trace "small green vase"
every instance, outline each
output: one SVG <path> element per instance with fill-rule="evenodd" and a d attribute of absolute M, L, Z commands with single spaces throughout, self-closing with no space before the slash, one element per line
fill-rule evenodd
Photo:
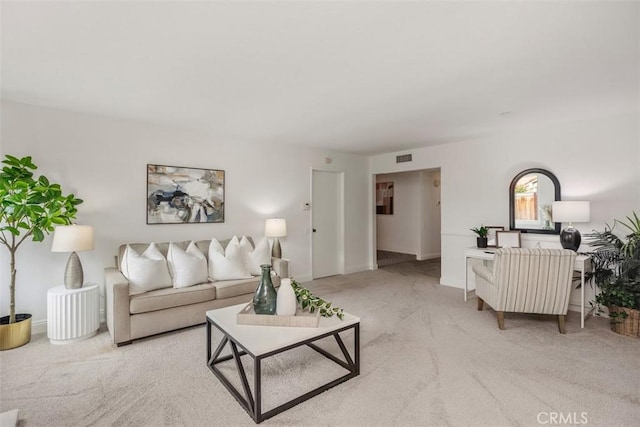
<path fill-rule="evenodd" d="M 275 289 L 271 280 L 271 265 L 267 264 L 261 264 L 262 274 L 253 298 L 253 303 L 255 314 L 261 314 L 272 315 L 276 314 L 277 298 L 277 294 Z"/>

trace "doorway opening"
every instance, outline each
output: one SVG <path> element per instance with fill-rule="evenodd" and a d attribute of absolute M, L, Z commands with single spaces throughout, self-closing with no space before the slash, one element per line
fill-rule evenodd
<path fill-rule="evenodd" d="M 378 174 L 374 176 L 375 221 L 373 234 L 375 251 L 375 264 L 378 268 L 407 263 L 412 263 L 430 274 L 440 278 L 441 232 L 441 177 L 440 168 L 435 168 L 405 172 Z"/>

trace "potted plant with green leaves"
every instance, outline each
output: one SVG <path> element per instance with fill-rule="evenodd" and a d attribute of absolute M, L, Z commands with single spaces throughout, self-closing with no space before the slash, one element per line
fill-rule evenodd
<path fill-rule="evenodd" d="M 30 156 L 19 158 L 7 154 L 2 162 L 4 166 L 0 173 L 0 243 L 8 249 L 10 256 L 9 272 L 10 276 L 10 290 L 9 315 L 0 317 L 0 351 L 21 346 L 29 342 L 31 335 L 31 314 L 16 314 L 15 300 L 16 282 L 16 252 L 28 238 L 35 242 L 42 242 L 47 234 L 52 233 L 56 224 L 69 225 L 77 212 L 77 206 L 83 202 L 72 194 L 64 196 L 59 184 L 52 183 L 44 176 L 34 178 L 34 172 L 37 168 Z"/>
<path fill-rule="evenodd" d="M 598 314 L 604 313 L 603 307 L 607 307 L 612 328 L 615 332 L 630 336 L 640 337 L 640 217 L 633 211 L 625 220 L 614 220 L 613 226 L 606 225 L 604 231 L 595 231 L 587 235 L 590 246 L 595 248 L 591 255 L 593 267 L 592 277 L 600 290 L 595 299 Z M 623 238 L 613 232 L 616 225 L 623 227 Z"/>
<path fill-rule="evenodd" d="M 482 225 L 480 227 L 476 227 L 471 229 L 470 230 L 477 234 L 477 247 L 480 248 L 487 248 L 488 242 L 488 233 L 489 229 L 486 226 Z"/>

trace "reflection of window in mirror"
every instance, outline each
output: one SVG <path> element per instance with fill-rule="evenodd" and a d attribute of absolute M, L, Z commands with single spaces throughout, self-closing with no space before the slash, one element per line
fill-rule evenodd
<path fill-rule="evenodd" d="M 560 200 L 560 185 L 556 177 L 550 172 L 543 169 L 528 169 L 515 176 L 510 185 L 510 227 L 525 232 L 559 234 L 559 224 L 554 223 L 552 213 L 552 205 L 554 201 Z"/>
<path fill-rule="evenodd" d="M 393 214 L 393 198 L 394 182 L 382 182 L 380 183 L 376 183 L 376 214 Z"/>
<path fill-rule="evenodd" d="M 516 227 L 521 228 L 552 229 L 552 222 L 551 207 L 555 197 L 555 188 L 553 182 L 546 176 L 533 173 L 524 176 L 517 181 L 515 188 L 515 213 Z"/>
<path fill-rule="evenodd" d="M 529 174 L 520 178 L 515 187 L 515 218 L 517 222 L 523 223 L 524 221 L 529 222 L 533 222 L 537 221 L 537 211 L 538 199 L 537 195 L 538 187 L 538 178 L 537 174 Z"/>

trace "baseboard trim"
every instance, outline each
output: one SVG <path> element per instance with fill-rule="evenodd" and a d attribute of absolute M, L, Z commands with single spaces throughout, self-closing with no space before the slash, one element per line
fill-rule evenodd
<path fill-rule="evenodd" d="M 306 274 L 302 274 L 293 276 L 291 277 L 296 280 L 298 282 L 305 282 L 312 281 L 313 279 L 311 274 L 309 273 L 304 273 Z"/>
<path fill-rule="evenodd" d="M 451 280 L 441 277 L 440 280 L 440 285 L 454 288 L 463 289 L 464 289 L 464 285 L 462 286 L 454 284 Z"/>
<path fill-rule="evenodd" d="M 32 335 L 47 333 L 47 320 L 39 320 L 37 321 L 32 321 Z"/>
<path fill-rule="evenodd" d="M 351 266 L 347 267 L 345 270 L 345 274 L 350 274 L 365 271 L 371 270 L 369 264 L 361 264 L 363 265 Z"/>
<path fill-rule="evenodd" d="M 441 257 L 441 253 L 439 252 L 436 253 L 422 254 L 417 255 L 416 258 L 419 261 L 427 260 L 432 259 L 439 258 Z"/>

